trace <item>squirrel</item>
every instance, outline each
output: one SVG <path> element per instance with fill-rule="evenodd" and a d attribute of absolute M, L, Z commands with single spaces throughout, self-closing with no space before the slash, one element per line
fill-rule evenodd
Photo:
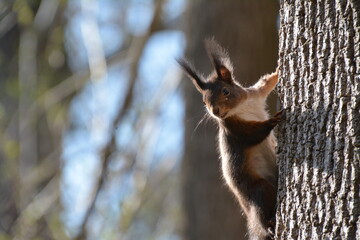
<path fill-rule="evenodd" d="M 247 218 L 248 228 L 250 239 L 255 240 L 272 239 L 274 234 L 278 171 L 275 152 L 276 142 L 272 129 L 280 122 L 284 115 L 283 110 L 277 113 L 270 119 L 266 109 L 266 101 L 267 97 L 275 87 L 278 81 L 278 71 L 264 76 L 253 86 L 245 88 L 234 78 L 233 67 L 227 52 L 214 40 L 205 40 L 205 46 L 215 71 L 206 79 L 200 74 L 195 69 L 189 62 L 183 59 L 176 60 L 192 81 L 197 90 L 202 94 L 203 101 L 209 114 L 217 121 L 219 128 L 219 146 L 222 172 L 226 183 L 239 202 Z"/>

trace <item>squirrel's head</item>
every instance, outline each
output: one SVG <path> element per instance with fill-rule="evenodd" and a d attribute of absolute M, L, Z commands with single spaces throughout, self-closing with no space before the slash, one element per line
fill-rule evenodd
<path fill-rule="evenodd" d="M 177 60 L 187 74 L 191 79 L 197 90 L 202 94 L 204 103 L 209 113 L 215 118 L 224 119 L 229 116 L 230 111 L 236 107 L 246 96 L 245 92 L 242 86 L 234 80 L 233 71 L 233 67 L 226 51 L 222 48 L 213 40 L 206 40 L 205 44 L 207 51 L 215 70 L 206 80 L 202 75 L 197 72 L 190 63 L 182 59 Z"/>

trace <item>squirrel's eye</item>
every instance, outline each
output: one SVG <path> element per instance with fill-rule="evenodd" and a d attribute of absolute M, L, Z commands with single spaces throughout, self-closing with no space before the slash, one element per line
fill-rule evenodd
<path fill-rule="evenodd" d="M 225 86 L 222 90 L 224 96 L 227 96 L 231 93 L 229 91 Z"/>

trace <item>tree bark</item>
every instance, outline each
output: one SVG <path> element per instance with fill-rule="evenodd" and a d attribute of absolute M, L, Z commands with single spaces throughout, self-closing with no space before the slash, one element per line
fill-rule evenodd
<path fill-rule="evenodd" d="M 276 27 L 276 20 L 278 12 L 278 4 L 276 0 L 252 1 L 254 0 L 234 1 L 204 0 L 200 1 L 189 1 L 188 10 L 185 17 L 188 21 L 186 31 L 188 43 L 185 56 L 201 71 L 206 74 L 213 70 L 204 48 L 204 38 L 213 37 L 228 50 L 235 67 L 235 75 L 245 86 L 254 83 L 261 75 L 274 71 L 277 63 L 277 49 L 278 43 Z M 241 210 L 235 199 L 225 185 L 221 175 L 219 156 L 216 150 L 217 142 L 217 128 L 215 122 L 205 123 L 196 130 L 197 125 L 205 112 L 200 95 L 196 90 L 189 79 L 184 79 L 184 93 L 186 101 L 185 131 L 185 152 L 182 169 L 184 204 L 184 239 L 191 240 L 232 240 L 245 239 L 245 221 L 241 216 Z M 275 106 L 274 95 L 271 106 Z"/>
<path fill-rule="evenodd" d="M 278 91 L 286 112 L 286 120 L 279 126 L 278 143 L 278 159 L 280 171 L 276 235 L 277 239 L 360 239 L 360 204 L 359 200 L 360 172 L 359 162 L 360 158 L 360 85 L 359 81 L 360 71 L 360 60 L 359 55 L 360 43 L 359 4 L 355 1 L 293 1 L 281 0 L 280 21 L 280 81 Z"/>

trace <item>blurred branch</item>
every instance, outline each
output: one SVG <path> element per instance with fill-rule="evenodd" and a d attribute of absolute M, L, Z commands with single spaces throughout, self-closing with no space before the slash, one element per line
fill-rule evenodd
<path fill-rule="evenodd" d="M 59 207 L 51 209 L 51 213 L 44 216 L 44 220 L 45 219 L 48 226 L 48 229 L 50 229 L 51 237 L 49 237 L 49 239 L 54 240 L 68 240 L 70 239 L 66 232 L 65 231 L 61 217 L 63 210 L 61 206 L 61 202 L 60 204 L 59 202 Z M 58 203 L 60 199 L 60 198 L 57 199 Z"/>
<path fill-rule="evenodd" d="M 132 211 L 124 224 L 123 222 L 123 229 L 128 229 L 132 223 L 136 221 L 133 220 L 137 217 L 141 210 L 146 204 L 153 196 L 157 196 L 159 190 L 165 191 L 163 187 L 164 185 L 168 185 L 170 181 L 169 179 L 172 178 L 176 169 L 175 164 L 171 166 L 165 166 L 170 162 L 175 162 L 168 159 L 168 161 L 164 160 L 165 164 L 163 166 L 159 166 L 156 174 L 149 174 L 146 183 L 138 194 L 141 195 L 135 199 L 140 199 L 140 201 L 136 201 L 132 202 L 133 205 L 131 211 Z M 150 175 L 153 179 L 152 181 L 148 180 Z M 160 200 L 164 201 L 165 199 Z"/>
<path fill-rule="evenodd" d="M 140 143 L 130 142 L 136 146 L 136 149 L 145 149 L 150 142 L 156 142 L 155 138 L 157 137 L 156 130 L 148 130 L 157 127 L 151 119 L 156 118 L 157 115 L 160 108 L 165 101 L 169 94 L 174 92 L 177 88 L 180 82 L 182 74 L 178 71 L 177 74 L 175 69 L 169 69 L 165 75 L 160 88 L 157 91 L 155 95 L 146 107 L 141 112 L 141 114 L 134 123 L 135 132 L 142 131 L 143 133 Z M 148 174 L 148 176 L 157 176 L 158 180 L 155 179 L 155 184 L 150 185 L 150 178 L 143 182 L 147 183 L 140 192 L 139 197 L 135 198 L 141 200 L 136 202 L 136 206 L 132 206 L 132 212 L 123 225 L 124 230 L 128 228 L 140 212 L 142 208 L 154 195 L 157 189 L 162 189 L 161 186 L 166 183 L 168 183 L 167 179 L 174 174 L 175 165 L 169 167 L 167 164 L 176 162 L 169 159 L 158 161 L 164 163 L 163 167 L 159 166 L 161 174 Z M 131 162 L 133 167 L 136 156 L 140 153 L 135 151 L 132 155 L 133 160 Z M 147 131 L 143 132 L 141 128 L 146 125 L 147 127 Z M 152 135 L 151 136 L 143 135 L 147 133 Z M 162 171 L 161 169 L 167 169 Z M 128 148 L 133 149 L 130 147 L 126 147 Z"/>
<path fill-rule="evenodd" d="M 37 60 L 38 38 L 34 30 L 26 26 L 20 36 L 19 49 L 19 74 L 18 72 L 19 80 L 19 103 L 18 107 L 19 111 L 19 148 L 20 146 L 19 165 L 19 198 L 18 202 L 19 208 L 23 208 L 27 203 L 33 189 L 29 188 L 23 178 L 33 166 L 35 166 L 38 157 L 37 148 L 37 131 L 33 120 L 37 118 L 37 107 L 32 111 L 28 111 L 32 100 L 35 94 L 37 83 Z"/>
<path fill-rule="evenodd" d="M 25 235 L 30 238 L 29 235 L 34 234 L 29 228 L 29 226 L 35 229 L 34 225 L 37 221 L 39 219 L 47 214 L 47 208 L 50 208 L 51 206 L 55 206 L 55 201 L 58 201 L 59 194 L 58 189 L 59 189 L 58 185 L 59 167 L 59 162 L 54 159 L 59 156 L 60 150 L 60 146 L 43 160 L 27 172 L 29 173 L 23 176 L 23 181 L 26 183 L 26 187 L 30 189 L 35 189 L 40 186 L 42 186 L 46 183 L 45 187 L 42 188 L 23 209 L 19 209 L 20 214 L 17 219 L 12 225 L 12 233 L 16 236 L 14 239 L 18 238 L 23 239 L 23 237 L 20 237 Z"/>
<path fill-rule="evenodd" d="M 31 121 L 36 122 L 37 118 L 46 112 L 55 105 L 61 102 L 66 98 L 82 89 L 87 82 L 90 76 L 90 70 L 82 70 L 75 73 L 66 79 L 62 81 L 54 87 L 48 90 L 35 101 L 31 105 L 29 109 L 25 110 L 34 112 L 36 108 L 38 113 L 35 119 L 31 119 Z M 129 64 L 126 60 L 127 51 L 121 50 L 116 52 L 107 58 L 106 57 L 107 65 L 111 67 L 120 63 Z M 13 115 L 5 131 L 6 135 L 8 135 L 10 129 L 14 129 L 13 125 L 17 123 L 16 119 L 18 118 L 19 111 L 17 110 Z M 0 141 L 5 141 L 5 139 Z"/>
<path fill-rule="evenodd" d="M 4 2 L 1 2 L 0 5 L 0 21 L 2 21 L 4 17 L 8 15 L 12 10 L 11 11 L 12 6 L 8 3 Z"/>
<path fill-rule="evenodd" d="M 34 234 L 29 228 L 35 229 L 34 225 L 37 221 L 39 219 L 45 215 L 50 207 L 55 205 L 54 202 L 58 200 L 59 194 L 58 188 L 59 176 L 60 172 L 58 171 L 59 167 L 59 161 L 55 161 L 55 157 L 57 157 L 60 152 L 60 148 L 54 150 L 51 154 L 39 163 L 29 170 L 27 174 L 23 176 L 23 180 L 26 184 L 26 188 L 32 189 L 36 189 L 36 187 L 42 186 L 46 183 L 45 187 L 44 187 L 33 197 L 33 193 L 28 196 L 33 198 L 29 203 L 21 209 L 18 210 L 20 214 L 17 219 L 12 225 L 12 231 L 13 235 L 15 235 L 14 239 L 23 239 L 23 236 L 26 236 L 30 238 L 29 235 Z"/>
<path fill-rule="evenodd" d="M 139 130 L 141 127 L 145 125 L 145 121 L 150 118 L 156 115 L 162 103 L 164 103 L 169 94 L 175 91 L 175 89 L 179 86 L 182 75 L 181 74 L 177 68 L 177 75 L 175 69 L 170 68 L 165 75 L 165 76 L 161 85 L 161 86 L 155 94 L 155 95 L 151 100 L 146 106 L 139 118 L 137 119 L 140 119 L 134 123 L 136 123 L 135 130 Z"/>
<path fill-rule="evenodd" d="M 34 21 L 34 25 L 37 29 L 41 31 L 45 31 L 52 23 L 53 22 L 56 15 L 57 9 L 59 5 L 59 0 L 50 0 L 44 1 L 44 0 L 40 2 L 40 5 L 36 14 Z"/>
<path fill-rule="evenodd" d="M 44 188 L 40 191 L 20 214 L 19 218 L 15 222 L 13 228 L 12 226 L 12 231 L 15 235 L 14 240 L 18 240 L 23 239 L 26 235 L 26 239 L 32 239 L 32 234 L 33 236 L 35 230 L 34 223 L 46 214 L 48 210 L 52 207 L 59 197 L 59 190 L 58 186 L 59 178 L 58 174 L 53 176 L 53 177 Z"/>
<path fill-rule="evenodd" d="M 15 26 L 17 22 L 16 15 L 15 13 L 11 11 L 11 8 L 8 8 L 8 11 L 5 11 L 0 18 L 1 18 L 0 23 L 0 38 L 1 38 Z"/>
<path fill-rule="evenodd" d="M 152 128 L 149 123 L 145 123 L 148 121 L 153 122 L 152 119 L 157 115 L 162 103 L 165 101 L 169 94 L 174 92 L 179 85 L 182 76 L 180 72 L 174 74 L 174 69 L 169 69 L 164 78 L 159 88 L 155 94 L 155 96 L 151 98 L 150 102 L 142 109 L 141 113 L 132 124 L 131 128 L 134 129 L 134 132 L 139 132 L 145 129 L 141 128 L 146 125 L 148 130 Z M 134 152 L 127 154 L 125 153 L 126 149 L 134 149 L 134 146 L 128 145 L 123 148 L 123 157 L 129 160 L 127 164 L 117 172 L 115 174 L 119 176 L 128 171 L 135 165 L 135 156 L 138 152 Z M 149 140 L 149 136 L 140 136 L 143 141 L 137 142 L 131 141 L 130 144 L 136 145 L 136 149 L 144 149 L 146 144 L 150 142 Z M 154 131 L 146 131 L 152 133 L 151 137 L 155 137 Z"/>
<path fill-rule="evenodd" d="M 58 156 L 59 157 L 61 150 L 59 145 L 59 148 L 55 149 L 51 154 L 41 161 L 30 170 L 28 174 L 23 177 L 25 182 L 28 184 L 26 185 L 31 187 L 29 188 L 34 188 L 39 185 L 46 180 L 48 180 L 55 176 L 59 169 L 60 162 L 55 160 Z"/>
<path fill-rule="evenodd" d="M 133 99 L 133 94 L 136 80 L 137 80 L 139 62 L 146 44 L 151 35 L 157 30 L 160 19 L 162 7 L 164 0 L 157 0 L 152 21 L 150 26 L 147 32 L 144 36 L 134 39 L 134 43 L 131 47 L 129 51 L 129 58 L 131 59 L 129 83 L 124 102 L 123 106 L 120 109 L 112 125 L 112 129 L 116 129 L 116 127 L 120 124 L 126 113 L 130 107 Z M 76 240 L 84 240 L 87 238 L 87 234 L 86 227 L 89 220 L 91 214 L 95 208 L 95 204 L 99 194 L 100 190 L 102 189 L 106 179 L 107 173 L 107 167 L 110 161 L 111 154 L 115 151 L 116 147 L 116 135 L 114 130 L 111 136 L 110 141 L 104 147 L 102 153 L 102 166 L 100 172 L 100 176 L 96 186 L 95 185 L 95 190 L 88 209 L 86 213 L 78 235 Z"/>
<path fill-rule="evenodd" d="M 121 161 L 125 164 L 118 170 L 114 172 L 108 177 L 113 178 L 117 178 L 122 177 L 124 173 L 128 173 L 134 171 L 141 171 L 139 167 L 135 164 L 137 158 L 142 158 L 138 153 L 147 154 L 145 149 L 151 147 L 151 143 L 155 143 L 158 136 L 159 136 L 157 126 L 155 123 L 158 116 L 158 113 L 161 107 L 169 95 L 173 93 L 178 87 L 182 76 L 178 69 L 169 68 L 165 75 L 157 91 L 148 104 L 142 109 L 140 114 L 132 124 L 131 128 L 140 135 L 140 141 L 130 141 L 128 145 L 122 147 L 116 152 L 121 152 Z M 135 198 L 141 200 L 136 203 L 141 203 L 131 207 L 131 212 L 129 217 L 125 217 L 126 221 L 122 225 L 124 229 L 128 228 L 141 210 L 143 204 L 146 204 L 150 198 L 152 198 L 157 190 L 157 188 L 162 189 L 162 184 L 169 181 L 166 181 L 168 174 L 166 173 L 172 173 L 175 169 L 175 165 L 167 166 L 169 163 L 174 164 L 176 161 L 166 158 L 158 161 L 165 164 L 156 168 L 161 173 L 137 174 L 132 173 L 132 175 L 142 176 L 156 176 L 155 179 L 152 177 L 143 181 L 147 183 L 146 186 L 152 182 L 148 180 L 153 180 L 157 183 L 147 186 L 154 190 L 149 191 L 145 189 L 137 190 L 138 197 Z M 134 151 L 127 153 L 130 149 Z M 146 125 L 146 130 L 142 127 Z M 124 235 L 124 232 L 118 234 Z M 137 151 L 135 150 L 141 149 L 141 151 Z"/>
<path fill-rule="evenodd" d="M 60 83 L 56 86 L 49 90 L 42 96 L 37 100 L 37 103 L 43 103 L 40 110 L 40 114 L 46 111 L 56 104 L 64 100 L 68 96 L 77 92 L 84 87 L 90 77 L 90 69 L 79 71 L 74 74 Z M 121 50 L 115 53 L 109 57 L 105 59 L 107 65 L 112 66 L 121 63 L 128 64 L 125 60 L 127 51 Z M 36 103 L 31 106 L 34 108 Z"/>
<path fill-rule="evenodd" d="M 81 6 L 83 14 L 86 19 L 81 25 L 81 30 L 84 44 L 87 52 L 88 60 L 89 67 L 91 76 L 91 81 L 97 81 L 103 79 L 107 74 L 107 65 L 105 59 L 105 54 L 103 49 L 102 41 L 100 36 L 100 32 L 96 17 L 96 13 L 95 10 L 97 7 L 94 0 L 81 0 Z M 91 35 L 91 38 L 87 37 Z"/>

